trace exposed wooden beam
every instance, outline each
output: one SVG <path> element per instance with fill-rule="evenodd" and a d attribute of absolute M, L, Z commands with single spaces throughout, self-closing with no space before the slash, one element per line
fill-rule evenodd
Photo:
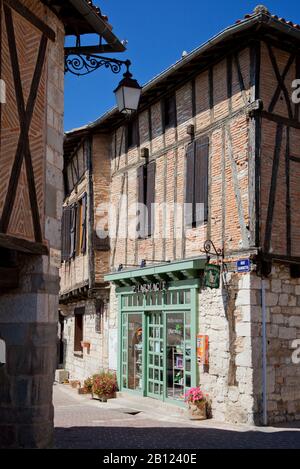
<path fill-rule="evenodd" d="M 264 110 L 262 111 L 261 112 L 261 116 L 266 119 L 277 123 L 286 126 L 297 129 L 300 129 L 300 122 L 299 122 L 294 119 L 287 118 L 277 114 L 273 114 Z"/>
<path fill-rule="evenodd" d="M 21 252 L 28 254 L 39 255 L 48 255 L 49 252 L 47 247 L 43 244 L 29 241 L 18 238 L 5 234 L 0 234 L 0 247 Z"/>
<path fill-rule="evenodd" d="M 45 23 L 41 20 L 30 10 L 18 0 L 4 0 L 4 3 L 14 10 L 38 29 L 49 39 L 54 42 L 56 38 L 55 32 Z"/>
<path fill-rule="evenodd" d="M 272 172 L 271 183 L 270 187 L 268 208 L 266 224 L 264 244 L 264 252 L 268 253 L 270 249 L 272 233 L 273 219 L 275 204 L 276 195 L 277 181 L 279 167 L 281 148 L 283 133 L 283 128 L 282 124 L 278 124 L 277 127 L 275 143 L 273 163 Z"/>

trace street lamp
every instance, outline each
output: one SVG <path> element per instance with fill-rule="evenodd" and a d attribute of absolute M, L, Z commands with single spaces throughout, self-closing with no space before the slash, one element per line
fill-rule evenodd
<path fill-rule="evenodd" d="M 114 91 L 116 98 L 119 111 L 122 113 L 130 115 L 131 114 L 138 109 L 141 93 L 142 88 L 136 80 L 132 78 L 132 75 L 129 70 L 131 63 L 128 59 L 125 63 L 127 70 L 124 74 L 123 77 L 118 86 Z"/>
<path fill-rule="evenodd" d="M 124 61 L 107 57 L 100 56 L 93 54 L 79 54 L 68 52 L 65 57 L 65 73 L 69 72 L 77 76 L 82 76 L 87 75 L 97 70 L 101 67 L 109 68 L 114 74 L 118 74 L 121 70 L 122 66 L 126 66 L 127 69 L 123 76 L 123 78 L 114 92 L 116 96 L 117 103 L 119 111 L 128 115 L 129 115 L 138 109 L 139 102 L 142 88 L 136 80 L 132 78 L 132 75 L 129 70 L 131 63 L 129 60 Z"/>

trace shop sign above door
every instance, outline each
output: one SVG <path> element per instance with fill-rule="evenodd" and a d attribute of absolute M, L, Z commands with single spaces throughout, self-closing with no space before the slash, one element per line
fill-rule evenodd
<path fill-rule="evenodd" d="M 210 288 L 218 289 L 220 285 L 220 266 L 218 265 L 211 264 L 207 264 L 204 270 L 204 286 Z"/>
<path fill-rule="evenodd" d="M 164 291 L 168 289 L 168 285 L 166 281 L 159 281 L 161 282 L 150 283 L 138 284 L 133 286 L 132 289 L 134 293 L 140 293 L 157 292 Z"/>

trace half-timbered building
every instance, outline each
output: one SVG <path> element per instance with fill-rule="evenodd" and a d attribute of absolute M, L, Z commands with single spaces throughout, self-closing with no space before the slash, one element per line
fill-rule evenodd
<path fill-rule="evenodd" d="M 124 47 L 112 32 L 107 20 L 90 0 L 0 0 L 0 73 L 1 85 L 0 108 L 0 346 L 1 351 L 0 376 L 0 447 L 30 447 L 43 448 L 51 445 L 53 436 L 52 386 L 57 357 L 57 319 L 61 249 L 61 210 L 63 199 L 63 119 L 65 55 L 81 52 L 80 39 L 83 34 L 97 34 L 97 45 L 92 48 L 94 52 L 123 51 Z M 64 50 L 65 36 L 76 36 L 76 48 Z"/>
<path fill-rule="evenodd" d="M 296 80 L 299 76 L 300 26 L 273 15 L 262 5 L 180 60 L 144 86 L 138 112 L 129 118 L 113 110 L 94 123 L 69 135 L 71 141 L 83 137 L 87 132 L 109 140 L 109 148 L 98 147 L 102 158 L 110 157 L 110 203 L 115 215 L 110 233 L 110 272 L 103 279 L 110 284 L 110 301 L 107 313 L 107 335 L 98 351 L 98 366 L 110 367 L 105 357 L 114 353 L 114 336 L 117 346 L 116 366 L 120 391 L 182 405 L 185 391 L 192 386 L 200 385 L 211 397 L 213 418 L 232 422 L 261 423 L 298 419 L 300 415 L 300 372 L 296 351 L 300 336 L 300 219 L 299 196 L 300 160 L 299 149 L 300 127 Z M 132 229 L 132 220 L 138 211 L 138 231 Z M 94 170 L 94 185 L 105 174 Z M 63 271 L 75 269 L 76 257 Z M 89 328 L 82 332 L 83 341 L 88 340 Z M 92 342 L 89 351 L 81 351 L 83 361 L 85 353 L 93 353 Z M 148 209 L 141 218 L 141 204 Z M 71 334 L 66 346 L 73 347 Z"/>
<path fill-rule="evenodd" d="M 104 275 L 109 269 L 109 251 L 110 247 L 108 238 L 101 239 L 97 234 L 97 220 L 106 214 L 96 212 L 100 204 L 108 204 L 110 197 L 110 175 L 109 138 L 104 135 L 95 135 L 84 128 L 84 133 L 77 131 L 74 136 L 72 132 L 66 134 L 64 148 L 65 168 L 64 166 L 65 194 L 62 222 L 62 263 L 60 271 L 60 311 L 63 327 L 62 344 L 64 348 L 61 363 L 68 371 L 71 377 L 82 380 L 100 370 L 103 365 L 102 361 L 107 352 L 103 342 L 108 334 L 107 309 L 109 301 L 108 283 L 104 281 Z"/>

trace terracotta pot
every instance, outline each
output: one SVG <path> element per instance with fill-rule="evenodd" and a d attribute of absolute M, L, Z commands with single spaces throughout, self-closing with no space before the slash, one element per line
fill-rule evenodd
<path fill-rule="evenodd" d="M 207 412 L 206 401 L 201 401 L 196 404 L 194 404 L 190 403 L 188 409 L 189 419 L 192 420 L 203 420 L 207 419 Z"/>

